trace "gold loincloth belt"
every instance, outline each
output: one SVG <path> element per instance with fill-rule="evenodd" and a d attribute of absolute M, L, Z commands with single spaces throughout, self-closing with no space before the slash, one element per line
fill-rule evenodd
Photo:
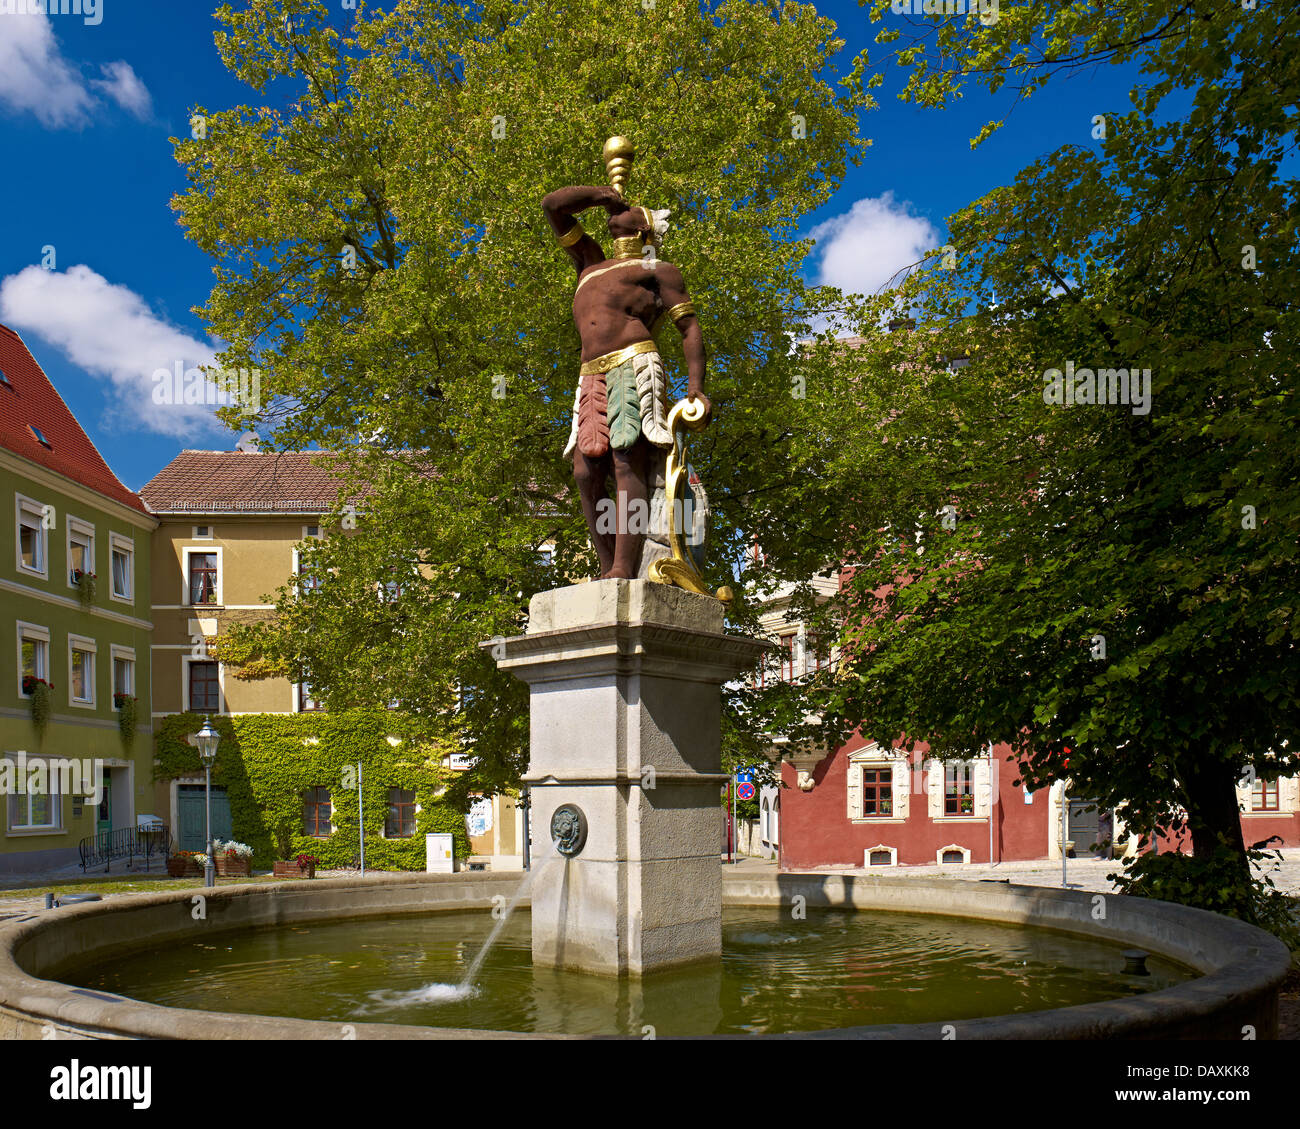
<path fill-rule="evenodd" d="M 638 355 L 658 351 L 658 347 L 653 340 L 647 340 L 604 354 L 581 364 L 580 376 L 606 373 Z"/>

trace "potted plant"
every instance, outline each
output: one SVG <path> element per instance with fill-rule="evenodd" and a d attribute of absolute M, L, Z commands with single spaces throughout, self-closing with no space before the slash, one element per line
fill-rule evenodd
<path fill-rule="evenodd" d="M 973 814 L 973 795 L 969 794 L 962 794 L 960 798 L 960 810 L 962 814 Z"/>
<path fill-rule="evenodd" d="M 129 747 L 133 742 L 135 734 L 137 721 L 136 708 L 136 698 L 128 694 L 115 692 L 113 696 L 114 705 L 118 712 L 119 731 L 124 744 Z"/>
<path fill-rule="evenodd" d="M 284 861 L 278 860 L 273 863 L 273 877 L 282 878 L 301 878 L 314 879 L 316 866 L 321 862 L 316 856 L 300 852 L 295 859 Z"/>
<path fill-rule="evenodd" d="M 213 847 L 216 875 L 223 877 L 251 877 L 251 861 L 254 849 L 245 844 L 233 840 L 225 842 L 213 839 Z"/>
<path fill-rule="evenodd" d="M 88 606 L 94 602 L 97 586 L 97 578 L 95 573 L 74 568 L 72 576 L 74 585 L 77 588 L 82 604 Z"/>
<path fill-rule="evenodd" d="M 882 798 L 880 801 L 880 814 L 883 816 L 888 816 L 892 814 L 892 801 L 888 798 Z"/>
<path fill-rule="evenodd" d="M 168 874 L 173 877 L 196 877 L 202 875 L 202 865 L 207 857 L 198 852 L 186 851 L 177 851 L 168 857 L 166 865 Z"/>
<path fill-rule="evenodd" d="M 51 714 L 52 685 L 41 678 L 30 675 L 24 675 L 22 681 L 23 693 L 29 696 L 31 717 L 38 730 L 43 730 Z"/>

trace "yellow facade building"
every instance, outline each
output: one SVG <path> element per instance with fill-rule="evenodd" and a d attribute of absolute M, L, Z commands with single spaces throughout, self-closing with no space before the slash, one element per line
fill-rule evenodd
<path fill-rule="evenodd" d="M 322 535 L 321 520 L 337 501 L 341 483 L 317 452 L 261 452 L 248 442 L 232 451 L 183 450 L 144 487 L 140 496 L 160 524 L 152 539 L 153 717 L 190 711 L 226 715 L 303 712 L 319 708 L 310 687 L 281 678 L 241 681 L 231 676 L 208 650 L 208 642 L 233 625 L 275 616 L 274 592 L 298 572 L 298 552 L 304 540 Z M 466 820 L 473 862 L 481 857 L 496 869 L 521 866 L 522 820 L 512 797 L 500 796 L 478 802 Z M 155 807 L 168 815 L 180 841 L 193 836 L 203 776 L 199 774 L 156 783 Z M 220 839 L 230 835 L 228 808 L 220 794 L 214 796 L 213 833 Z"/>

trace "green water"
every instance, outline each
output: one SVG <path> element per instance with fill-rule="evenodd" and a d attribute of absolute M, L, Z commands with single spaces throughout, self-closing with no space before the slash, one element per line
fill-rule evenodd
<path fill-rule="evenodd" d="M 487 910 L 314 924 L 204 938 L 198 924 L 194 941 L 156 949 L 66 976 L 73 983 L 167 1006 L 326 1020 L 582 1034 L 687 1035 L 722 1033 L 776 1033 L 882 1023 L 948 1022 L 1106 1000 L 1171 986 L 1192 974 L 1153 957 L 1145 979 L 1122 975 L 1121 946 L 1046 931 L 928 915 L 814 911 L 803 921 L 791 921 L 788 910 L 744 907 L 724 909 L 722 962 L 659 973 L 636 983 L 531 967 L 528 912 L 518 911 L 502 932 L 468 996 L 456 991 L 494 922 Z"/>

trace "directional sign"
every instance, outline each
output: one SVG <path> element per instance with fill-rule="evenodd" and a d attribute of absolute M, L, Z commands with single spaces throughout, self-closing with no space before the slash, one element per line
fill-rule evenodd
<path fill-rule="evenodd" d="M 754 798 L 755 794 L 755 788 L 752 782 L 744 781 L 746 782 L 738 782 L 736 789 L 736 795 L 739 800 L 749 800 Z"/>

